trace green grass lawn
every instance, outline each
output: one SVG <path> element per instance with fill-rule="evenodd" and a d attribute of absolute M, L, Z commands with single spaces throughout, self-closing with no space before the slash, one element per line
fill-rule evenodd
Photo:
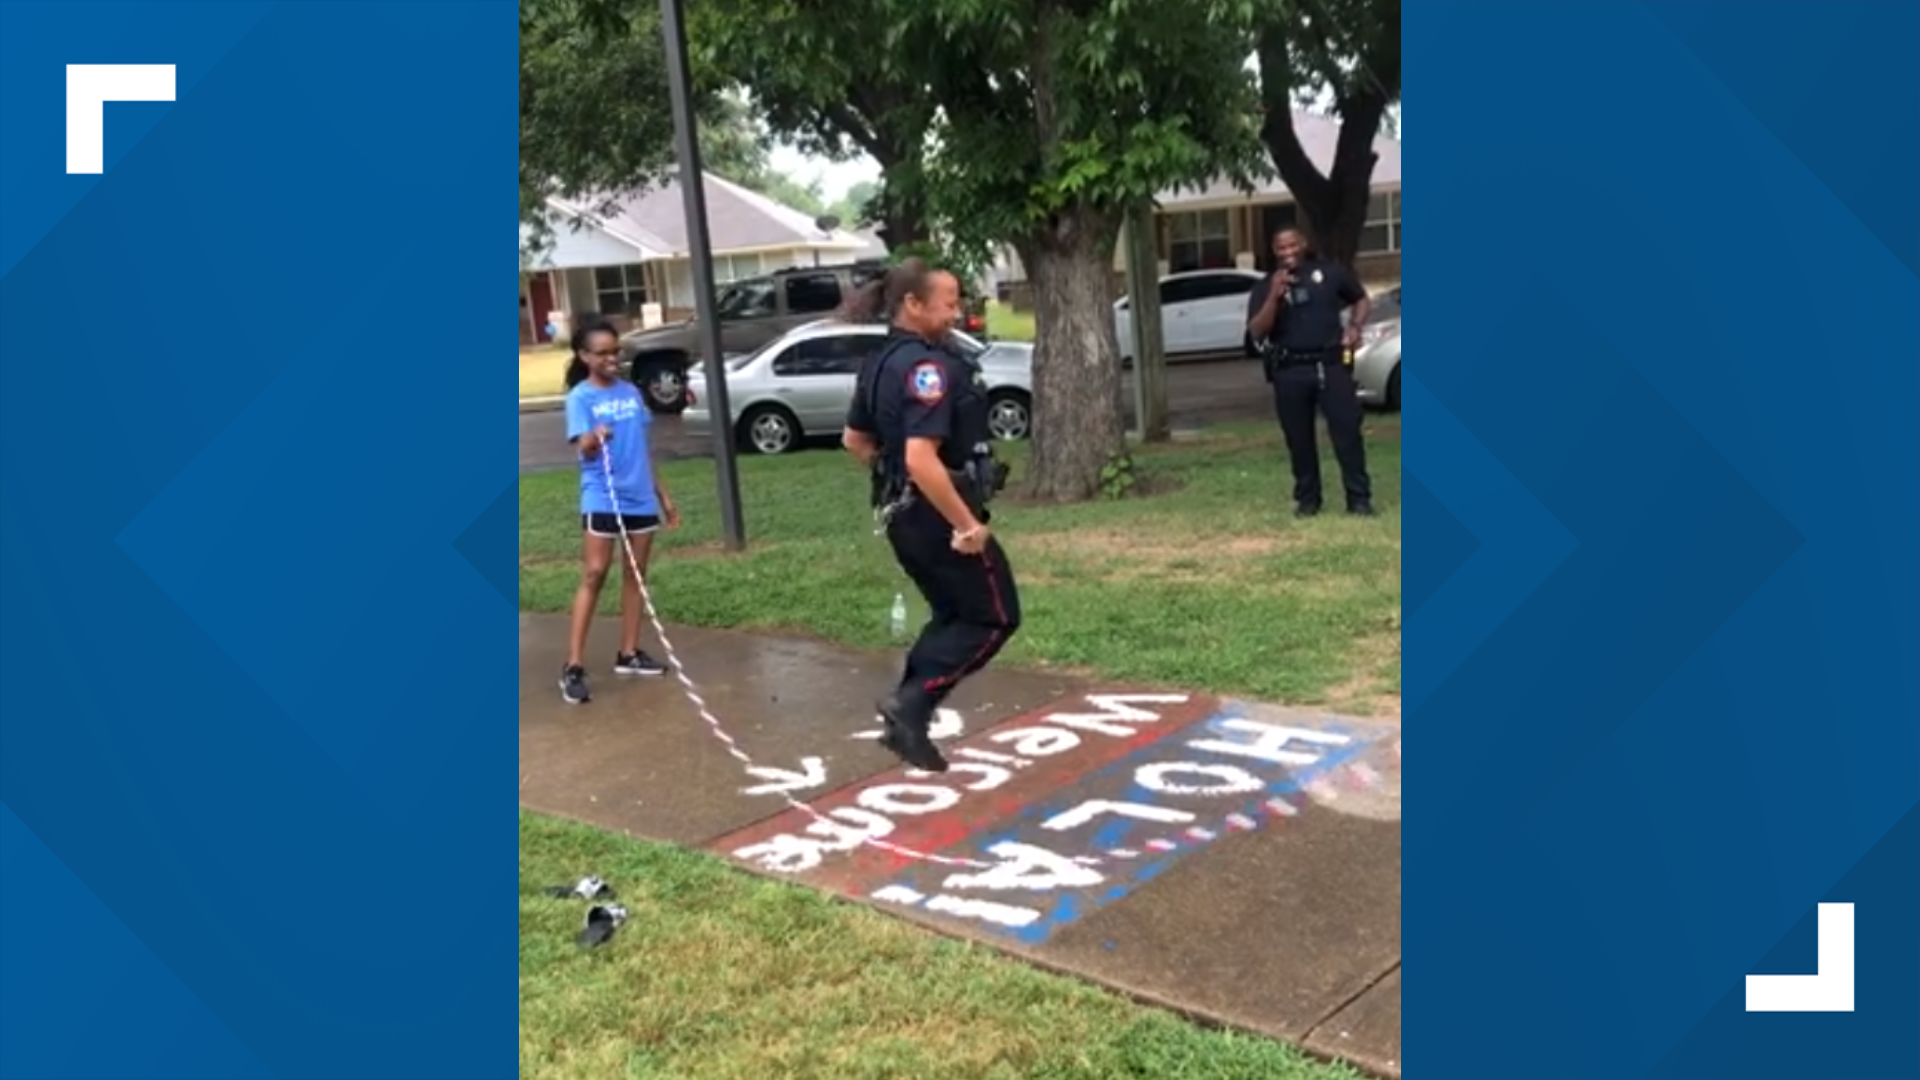
<path fill-rule="evenodd" d="M 987 317 L 989 336 L 994 339 L 1020 341 L 1033 341 L 1035 332 L 1034 316 L 1032 312 L 1018 312 L 1007 304 L 996 300 L 989 302 Z"/>
<path fill-rule="evenodd" d="M 1175 1016 L 791 883 L 760 879 L 707 855 L 521 814 L 521 1076 L 543 1080 L 668 1077 L 678 1080 L 1234 1080 L 1345 1080 L 1358 1074 L 1311 1060 L 1279 1042 L 1203 1029 Z M 1065 666 L 1097 675 L 1397 715 L 1399 682 L 1399 449 L 1397 417 L 1370 420 L 1369 452 L 1381 517 L 1292 519 L 1286 466 L 1273 425 L 1231 426 L 1138 453 L 1139 466 L 1160 495 L 1068 507 L 1001 502 L 995 524 L 1020 578 L 1027 621 L 1002 663 Z M 793 632 L 856 646 L 884 646 L 893 594 L 906 591 L 918 618 L 921 605 L 870 524 L 864 476 L 841 452 L 823 450 L 739 462 L 750 550 L 737 556 L 721 551 L 711 462 L 666 462 L 662 473 L 684 512 L 684 528 L 663 536 L 653 579 L 663 617 L 674 622 Z M 521 608 L 563 610 L 578 579 L 577 477 L 568 470 L 521 478 Z M 589 952 L 573 944 L 584 906 L 538 894 L 590 872 L 608 878 L 634 914 L 610 946 Z M 1327 455 L 1329 491 L 1338 492 L 1337 469 Z M 1017 485 L 1025 447 L 1011 447 Z M 605 611 L 617 609 L 617 590 L 606 590 Z"/>
<path fill-rule="evenodd" d="M 1047 974 L 982 947 L 955 942 L 806 888 L 747 875 L 703 854 L 637 841 L 522 812 L 520 823 L 520 1076 L 542 1080 L 1188 1080 L 1345 1080 L 1359 1074 L 1313 1061 L 1276 1041 L 1204 1029 L 1072 979 Z M 542 887 L 570 882 L 589 872 L 614 885 L 632 915 L 610 944 L 589 951 L 574 944 L 586 905 L 539 895 Z"/>
<path fill-rule="evenodd" d="M 556 347 L 544 347 L 537 349 L 522 349 L 520 353 L 520 395 L 522 399 L 564 394 L 564 376 L 571 355 L 568 349 Z"/>
<path fill-rule="evenodd" d="M 1067 506 L 998 504 L 995 525 L 1020 582 L 1026 623 L 999 663 L 1060 667 L 1108 678 L 1202 689 L 1280 703 L 1322 705 L 1358 713 L 1398 715 L 1400 578 L 1398 417 L 1369 418 L 1369 462 L 1381 516 L 1358 520 L 1339 513 L 1339 477 L 1330 452 L 1322 451 L 1331 512 L 1303 523 L 1291 517 L 1290 478 L 1276 427 L 1257 423 L 1211 429 L 1199 439 L 1145 449 L 1136 460 L 1161 494 Z M 781 458 L 743 457 L 740 474 L 749 550 L 737 556 L 722 552 L 711 462 L 667 462 L 662 472 L 686 519 L 681 531 L 663 535 L 654 566 L 657 605 L 668 622 L 797 633 L 855 646 L 886 646 L 888 612 L 896 592 L 906 592 L 916 620 L 924 614 L 918 597 L 872 528 L 864 476 L 843 453 L 819 449 Z M 571 471 L 522 477 L 520 606 L 533 611 L 564 611 L 578 581 L 577 477 Z M 1016 485 L 1025 466 L 1023 445 L 1010 449 Z M 603 593 L 604 611 L 617 611 L 617 589 Z"/>

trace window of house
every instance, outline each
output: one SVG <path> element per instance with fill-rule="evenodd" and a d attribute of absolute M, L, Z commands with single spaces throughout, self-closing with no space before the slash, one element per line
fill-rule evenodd
<path fill-rule="evenodd" d="M 757 254 L 727 256 L 715 256 L 712 261 L 715 284 L 725 284 L 761 274 L 763 270 L 761 257 Z"/>
<path fill-rule="evenodd" d="M 1227 268 L 1234 265 L 1231 248 L 1229 216 L 1227 209 L 1167 214 L 1169 271 L 1175 273 L 1203 269 Z"/>
<path fill-rule="evenodd" d="M 1367 222 L 1360 237 L 1359 251 L 1364 254 L 1395 252 L 1400 251 L 1400 190 L 1375 193 L 1370 200 Z"/>
<path fill-rule="evenodd" d="M 602 314 L 637 318 L 640 314 L 641 306 L 649 301 L 643 268 L 639 263 L 622 266 L 603 266 L 594 269 L 597 311 Z"/>

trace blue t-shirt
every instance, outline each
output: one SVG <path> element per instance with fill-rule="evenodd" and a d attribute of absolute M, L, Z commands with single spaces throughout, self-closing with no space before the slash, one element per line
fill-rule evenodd
<path fill-rule="evenodd" d="M 581 459 L 581 512 L 658 516 L 660 512 L 650 461 L 649 440 L 651 416 L 634 385 L 622 381 L 604 389 L 588 381 L 579 382 L 567 395 L 567 437 L 572 443 L 601 425 L 609 429 L 611 436 L 602 451 L 610 460 L 619 505 L 616 509 L 608 495 L 607 461 Z"/>

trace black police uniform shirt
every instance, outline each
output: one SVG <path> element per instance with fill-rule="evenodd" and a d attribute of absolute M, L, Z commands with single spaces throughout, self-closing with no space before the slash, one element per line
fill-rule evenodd
<path fill-rule="evenodd" d="M 1322 259 L 1304 259 L 1293 268 L 1293 281 L 1268 336 L 1268 340 L 1287 352 L 1309 352 L 1333 350 L 1340 347 L 1342 338 L 1341 311 L 1367 296 L 1363 287 L 1343 265 Z M 1253 288 L 1248 301 L 1248 322 L 1252 320 L 1266 301 L 1276 270 L 1263 277 Z"/>
<path fill-rule="evenodd" d="M 850 405 L 847 427 L 876 436 L 888 470 L 904 477 L 906 440 L 917 437 L 939 440 L 939 459 L 949 470 L 962 470 L 989 440 L 983 376 L 977 366 L 918 336 L 895 331 L 875 353 Z"/>

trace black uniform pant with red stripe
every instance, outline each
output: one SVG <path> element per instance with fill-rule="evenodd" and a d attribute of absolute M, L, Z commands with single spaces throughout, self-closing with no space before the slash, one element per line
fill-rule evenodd
<path fill-rule="evenodd" d="M 997 540 L 990 538 L 986 550 L 977 556 L 958 553 L 951 548 L 953 529 L 932 505 L 918 499 L 895 515 L 887 532 L 898 561 L 926 600 L 932 614 L 908 654 L 899 693 L 908 714 L 924 723 L 931 722 L 932 712 L 963 679 L 984 667 L 1004 646 L 1021 622 L 1020 601 L 1011 568 Z"/>

